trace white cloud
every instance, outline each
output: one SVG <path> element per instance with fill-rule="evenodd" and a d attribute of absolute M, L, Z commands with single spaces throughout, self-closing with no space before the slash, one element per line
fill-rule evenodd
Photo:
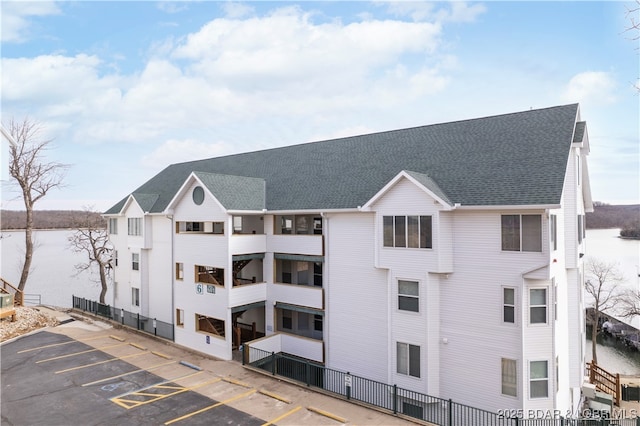
<path fill-rule="evenodd" d="M 440 23 L 375 20 L 345 24 L 338 20 L 314 22 L 315 15 L 298 7 L 285 7 L 261 17 L 216 19 L 182 39 L 168 39 L 155 45 L 142 71 L 127 75 L 121 74 L 98 56 L 81 54 L 73 56 L 55 55 L 2 60 L 3 101 L 15 112 L 28 105 L 28 112 L 64 134 L 64 141 L 84 144 L 117 143 L 151 144 L 169 140 L 160 150 L 145 158 L 146 164 L 194 159 L 194 152 L 207 152 L 206 156 L 249 150 L 256 146 L 271 146 L 307 140 L 315 133 L 329 133 L 360 125 L 359 121 L 344 117 L 383 114 L 391 107 L 443 91 L 451 81 L 446 73 L 456 59 L 439 52 L 442 29 Z M 232 146 L 218 143 L 206 149 L 170 151 L 181 141 L 201 142 L 211 140 L 212 135 L 218 140 L 240 141 Z M 283 137 L 282 127 L 290 128 Z M 250 121 L 253 132 L 246 127 Z"/>
<path fill-rule="evenodd" d="M 572 77 L 562 93 L 562 100 L 568 102 L 579 102 L 583 104 L 601 105 L 614 103 L 616 99 L 615 94 L 616 84 L 615 80 L 611 74 L 607 72 L 595 71 L 586 71 L 578 74 Z"/>
<path fill-rule="evenodd" d="M 221 6 L 225 13 L 228 18 L 240 18 L 248 16 L 254 13 L 255 9 L 247 4 L 235 2 L 224 2 Z"/>
<path fill-rule="evenodd" d="M 157 8 L 162 11 L 169 14 L 173 14 L 178 13 L 185 10 L 188 10 L 188 2 L 184 1 L 173 2 L 171 1 L 161 1 L 157 3 Z"/>
<path fill-rule="evenodd" d="M 0 40 L 3 42 L 9 42 L 18 43 L 26 41 L 31 35 L 31 31 L 32 25 L 29 18 L 36 16 L 42 16 L 59 14 L 61 12 L 57 5 L 52 1 L 2 1 L 2 11 L 0 18 L 0 23 L 2 27 L 2 31 L 0 31 Z"/>
<path fill-rule="evenodd" d="M 390 2 L 380 2 L 379 4 L 387 7 L 388 12 L 393 15 L 403 17 L 407 16 L 416 21 L 462 22 L 473 22 L 478 16 L 486 11 L 486 7 L 482 3 L 477 3 L 470 5 L 466 2 L 462 1 L 457 1 L 449 2 L 443 7 L 437 7 L 437 3 L 431 2 L 396 1 Z"/>

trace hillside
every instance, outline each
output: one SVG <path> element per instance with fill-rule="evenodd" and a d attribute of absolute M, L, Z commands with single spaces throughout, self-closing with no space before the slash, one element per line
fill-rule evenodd
<path fill-rule="evenodd" d="M 640 205 L 609 205 L 604 203 L 596 202 L 593 213 L 586 213 L 586 225 L 588 229 L 623 228 L 636 222 L 640 221 Z M 34 212 L 34 225 L 36 229 L 74 228 L 74 217 L 85 213 L 81 211 L 46 210 L 38 210 Z M 2 210 L 0 213 L 0 229 L 23 229 L 25 226 L 25 211 Z M 99 217 L 99 212 L 94 214 Z"/>
<path fill-rule="evenodd" d="M 594 212 L 586 214 L 586 223 L 587 229 L 622 228 L 629 227 L 635 222 L 640 222 L 640 205 L 612 205 L 596 202 L 594 206 Z"/>
<path fill-rule="evenodd" d="M 36 210 L 34 213 L 34 227 L 37 229 L 66 229 L 75 228 L 76 217 L 86 216 L 86 212 L 82 211 L 64 210 Z M 6 230 L 13 229 L 24 229 L 26 220 L 26 211 L 0 210 L 0 229 Z M 91 213 L 99 218 L 101 213 Z"/>

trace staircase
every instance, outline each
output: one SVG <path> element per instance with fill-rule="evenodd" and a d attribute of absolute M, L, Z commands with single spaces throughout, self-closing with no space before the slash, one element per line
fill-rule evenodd
<path fill-rule="evenodd" d="M 2 294 L 14 294 L 14 306 L 17 307 L 23 306 L 24 296 L 23 291 L 14 286 L 7 281 L 0 277 L 0 285 L 1 283 L 0 292 Z"/>

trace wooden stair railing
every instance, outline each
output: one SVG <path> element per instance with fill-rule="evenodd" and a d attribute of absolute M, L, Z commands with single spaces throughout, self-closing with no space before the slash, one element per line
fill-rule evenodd
<path fill-rule="evenodd" d="M 23 291 L 14 286 L 7 281 L 0 277 L 0 282 L 2 285 L 1 289 L 3 293 L 14 293 L 14 306 L 19 306 L 17 307 L 23 306 L 24 299 L 24 295 Z"/>

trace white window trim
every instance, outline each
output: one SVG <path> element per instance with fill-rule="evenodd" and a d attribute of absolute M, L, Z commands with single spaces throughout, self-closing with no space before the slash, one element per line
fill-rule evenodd
<path fill-rule="evenodd" d="M 500 295 L 502 303 L 501 304 L 502 311 L 501 312 L 501 324 L 506 325 L 511 327 L 518 326 L 518 292 L 516 287 L 510 286 L 501 286 L 501 293 Z M 514 314 L 514 322 L 505 322 L 504 311 L 505 306 L 513 306 Z M 504 298 L 504 289 L 512 289 L 514 293 L 514 300 L 513 305 L 506 305 Z"/>
<path fill-rule="evenodd" d="M 539 286 L 535 287 L 531 287 L 527 288 L 528 297 L 527 304 L 528 326 L 541 327 L 550 325 L 550 316 L 549 309 L 550 311 L 549 300 L 549 287 L 545 286 Z M 541 307 L 544 306 L 545 308 L 545 322 L 541 323 L 533 323 L 531 316 L 531 308 L 537 307 Z M 536 305 L 532 305 L 531 300 L 531 290 L 545 290 L 545 305 Z"/>
<path fill-rule="evenodd" d="M 400 278 L 396 278 L 395 282 L 396 286 L 396 304 L 397 312 L 405 314 L 421 315 L 422 311 L 421 301 L 422 297 L 422 290 L 421 292 L 422 282 L 416 279 Z M 404 281 L 413 282 L 417 283 L 418 287 L 418 296 L 405 295 L 400 293 L 400 281 Z M 416 298 L 418 301 L 418 311 L 414 311 L 402 309 L 400 309 L 400 296 L 412 298 Z"/>
<path fill-rule="evenodd" d="M 550 376 L 550 366 L 553 364 L 547 359 L 533 359 L 528 361 L 528 381 L 527 385 L 528 389 L 528 396 L 529 400 L 542 400 L 551 398 L 552 392 L 550 392 L 551 379 Z M 531 374 L 531 364 L 534 362 L 547 362 L 547 378 L 532 379 Z M 547 385 L 547 396 L 539 396 L 533 397 L 531 394 L 531 381 L 542 381 L 546 379 Z"/>

